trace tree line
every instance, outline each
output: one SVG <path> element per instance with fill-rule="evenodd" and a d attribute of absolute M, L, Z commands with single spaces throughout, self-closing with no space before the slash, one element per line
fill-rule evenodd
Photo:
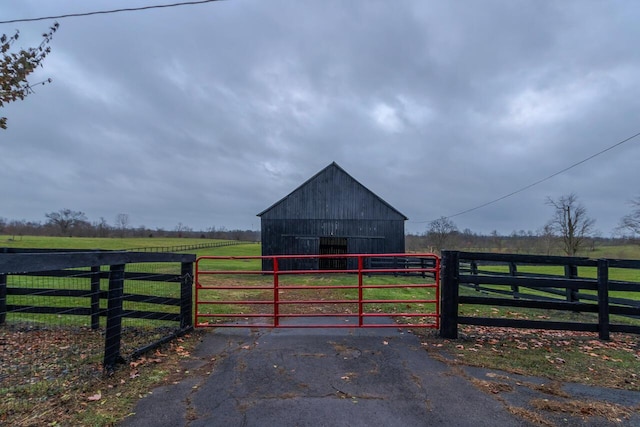
<path fill-rule="evenodd" d="M 488 235 L 479 235 L 466 228 L 462 232 L 450 218 L 442 217 L 430 222 L 425 233 L 421 235 L 408 235 L 406 245 L 408 250 L 427 250 L 438 253 L 445 249 L 471 249 L 481 251 L 502 251 L 512 253 L 562 254 L 572 256 L 595 249 L 597 242 L 620 243 L 636 242 L 636 236 L 640 235 L 640 196 L 630 201 L 631 211 L 620 219 L 616 232 L 620 238 L 603 238 L 594 228 L 595 220 L 588 215 L 586 207 L 579 200 L 574 192 L 555 199 L 547 198 L 546 204 L 552 208 L 552 217 L 537 232 L 520 230 L 506 236 L 499 235 L 496 230 Z"/>
<path fill-rule="evenodd" d="M 205 230 L 196 230 L 179 222 L 173 229 L 156 228 L 152 229 L 143 225 L 136 227 L 131 226 L 129 214 L 123 213 L 117 214 L 111 224 L 103 217 L 96 221 L 89 221 L 85 212 L 65 208 L 57 211 L 45 213 L 46 222 L 42 222 L 19 220 L 9 220 L 0 217 L 0 234 L 9 235 L 12 239 L 16 239 L 23 235 L 40 236 L 95 237 L 103 238 L 112 237 L 174 237 L 220 239 L 246 241 L 260 241 L 260 232 L 253 230 L 226 229 L 225 227 L 210 226 Z"/>
<path fill-rule="evenodd" d="M 450 218 L 442 217 L 430 222 L 424 234 L 406 234 L 406 249 L 410 251 L 424 251 L 440 253 L 443 249 L 453 249 L 553 255 L 562 254 L 571 256 L 594 250 L 598 243 L 615 244 L 638 243 L 636 236 L 640 236 L 640 196 L 631 201 L 631 211 L 620 219 L 617 229 L 619 235 L 618 239 L 602 237 L 594 228 L 595 220 L 589 216 L 585 207 L 574 193 L 555 199 L 548 198 L 546 202 L 552 209 L 552 214 L 549 220 L 537 231 L 516 230 L 509 235 L 502 235 L 495 231 L 489 234 L 478 234 L 467 228 L 461 231 Z M 172 229 L 157 228 L 153 229 L 144 226 L 132 227 L 129 215 L 125 213 L 118 213 L 111 224 L 103 217 L 96 221 L 89 221 L 85 213 L 67 208 L 45 213 L 46 222 L 10 220 L 0 217 L 0 234 L 8 235 L 15 239 L 25 235 L 93 237 L 179 237 L 221 239 L 260 242 L 260 231 L 232 229 L 212 226 L 204 230 L 195 230 L 180 222 Z"/>

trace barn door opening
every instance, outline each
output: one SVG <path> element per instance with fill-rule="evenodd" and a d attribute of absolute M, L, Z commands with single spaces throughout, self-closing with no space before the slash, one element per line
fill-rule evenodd
<path fill-rule="evenodd" d="M 347 254 L 347 238 L 341 237 L 320 237 L 319 246 L 319 255 L 342 255 Z M 347 258 L 319 258 L 319 270 L 347 270 Z"/>

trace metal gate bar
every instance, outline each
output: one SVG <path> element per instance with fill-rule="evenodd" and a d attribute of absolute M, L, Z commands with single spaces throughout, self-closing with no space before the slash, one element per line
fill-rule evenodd
<path fill-rule="evenodd" d="M 323 255 L 237 256 L 205 256 L 197 258 L 195 269 L 196 296 L 195 327 L 236 327 L 343 328 L 359 327 L 366 328 L 402 327 L 439 328 L 440 318 L 439 292 L 440 274 L 440 258 L 433 254 L 333 254 Z M 293 260 L 315 261 L 319 266 L 325 258 L 344 259 L 343 265 L 357 265 L 350 269 L 280 269 L 280 265 L 296 265 L 286 262 Z M 294 323 L 282 320 L 298 318 L 330 318 L 334 323 Z M 264 259 L 270 260 L 271 271 L 262 269 Z M 314 294 L 303 298 L 295 294 Z M 388 322 L 381 323 L 375 320 L 383 318 Z M 326 286 L 323 282 L 338 282 Z M 389 317 L 397 321 L 388 323 Z M 326 306 L 335 309 L 327 312 Z M 340 297 L 325 298 L 336 294 Z M 367 297 L 372 292 L 375 296 Z"/>

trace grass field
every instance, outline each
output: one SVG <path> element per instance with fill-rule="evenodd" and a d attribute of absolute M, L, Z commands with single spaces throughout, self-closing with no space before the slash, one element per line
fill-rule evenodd
<path fill-rule="evenodd" d="M 138 248 L 159 248 L 183 245 L 195 245 L 220 242 L 225 241 L 216 239 L 186 238 L 164 238 L 160 237 L 148 238 L 103 238 L 69 237 L 29 236 L 21 236 L 17 237 L 5 235 L 0 235 L 0 247 L 16 248 L 53 249 L 86 249 L 91 250 L 95 249 L 110 250 L 126 250 Z"/>

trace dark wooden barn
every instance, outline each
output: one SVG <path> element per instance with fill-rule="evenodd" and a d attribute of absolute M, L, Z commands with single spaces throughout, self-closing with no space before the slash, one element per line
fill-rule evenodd
<path fill-rule="evenodd" d="M 404 233 L 404 222 L 408 219 L 401 213 L 361 184 L 334 162 L 301 185 L 288 195 L 258 215 L 261 219 L 262 255 L 272 255 L 295 254 L 349 254 L 404 253 L 405 248 Z M 278 266 L 282 269 L 336 269 L 355 268 L 343 259 L 311 259 L 281 262 Z M 271 269 L 271 262 L 266 262 L 262 264 L 265 270 Z"/>

